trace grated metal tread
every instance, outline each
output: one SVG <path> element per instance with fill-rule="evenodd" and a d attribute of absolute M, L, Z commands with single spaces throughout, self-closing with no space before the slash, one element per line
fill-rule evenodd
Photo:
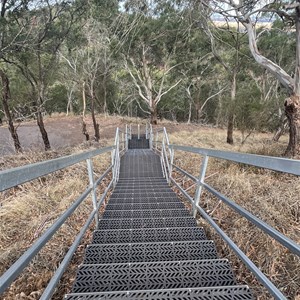
<path fill-rule="evenodd" d="M 135 177 L 142 178 L 142 177 L 146 178 L 157 177 L 163 179 L 163 175 L 161 167 L 160 158 L 159 156 L 155 154 L 152 150 L 148 149 L 133 149 L 126 152 L 122 158 L 120 165 L 120 175 L 119 173 L 120 178 L 130 178 Z"/>
<path fill-rule="evenodd" d="M 164 178 L 160 176 L 156 177 L 155 176 L 151 177 L 144 177 L 142 178 L 134 176 L 135 177 L 129 178 L 130 177 L 124 178 L 119 178 L 118 183 L 118 184 L 123 183 L 142 183 L 144 184 L 149 182 L 156 183 L 166 183 L 167 185 L 167 180 Z"/>
<path fill-rule="evenodd" d="M 137 187 L 131 188 L 133 187 L 127 187 L 115 188 L 113 192 L 114 193 L 133 193 L 158 192 L 170 192 L 174 191 L 169 187 L 167 186 L 157 187 L 153 187 L 147 186 L 149 187 L 145 187 L 139 188 L 141 187 Z"/>
<path fill-rule="evenodd" d="M 108 210 L 138 210 L 157 209 L 172 209 L 185 208 L 184 204 L 182 202 L 176 201 L 178 202 L 170 202 L 166 203 L 162 202 L 152 203 L 135 203 L 115 204 L 108 204 L 105 209 Z"/>
<path fill-rule="evenodd" d="M 154 203 L 163 202 L 167 203 L 176 201 L 180 202 L 180 200 L 173 195 L 172 197 L 133 197 L 115 198 L 111 197 L 108 203 L 111 204 L 116 204 L 141 203 Z"/>
<path fill-rule="evenodd" d="M 175 242 L 147 243 L 121 244 L 95 245 L 91 245 L 87 247 L 85 255 L 84 264 L 96 264 L 119 263 L 148 262 L 168 261 L 189 260 L 214 259 L 218 258 L 214 242 L 209 240 L 205 241 L 197 241 Z"/>
<path fill-rule="evenodd" d="M 242 286 L 209 287 L 201 288 L 170 289 L 150 290 L 135 291 L 117 292 L 89 293 L 90 294 L 82 293 L 76 294 L 70 294 L 66 295 L 65 300 L 108 300 L 112 299 L 119 300 L 132 300 L 141 299 L 148 300 L 152 299 L 159 300 L 183 300 L 181 299 L 190 300 L 252 300 L 254 299 L 248 286 L 240 285 Z"/>
<path fill-rule="evenodd" d="M 156 262 L 142 263 L 112 264 L 81 265 L 78 270 L 75 283 L 73 289 L 73 293 L 116 291 L 124 291 L 150 289 L 163 289 L 193 287 L 223 286 L 230 285 L 236 285 L 231 268 L 227 260 L 223 259 L 214 259 L 212 260 L 184 261 Z"/>
<path fill-rule="evenodd" d="M 135 139 L 128 140 L 128 149 L 148 149 L 150 148 L 150 144 L 148 139 L 142 138 L 139 139 L 137 138 Z"/>
<path fill-rule="evenodd" d="M 100 244 L 123 243 L 135 243 L 158 242 L 183 241 L 206 240 L 206 236 L 203 228 L 197 227 L 179 227 L 177 228 L 152 228 L 134 229 L 112 230 L 98 230 L 94 231 L 93 239 L 91 244 Z"/>
<path fill-rule="evenodd" d="M 150 180 L 144 181 L 137 181 L 130 179 L 130 181 L 118 181 L 116 188 L 121 187 L 149 187 L 170 187 L 167 181 L 153 181 L 149 179 Z"/>
<path fill-rule="evenodd" d="M 152 218 L 144 219 L 103 219 L 99 220 L 98 230 L 106 230 L 111 229 L 109 230 L 120 229 L 131 229 L 154 228 L 160 228 L 183 227 L 193 227 L 197 226 L 196 220 L 192 217 L 182 217 L 178 218 L 158 218 L 150 219 Z"/>
<path fill-rule="evenodd" d="M 139 211 L 133 210 L 106 210 L 101 218 L 106 219 L 119 219 L 117 218 L 124 219 L 138 219 L 167 218 L 186 217 L 190 216 L 190 215 L 189 211 L 184 208 L 185 209 L 168 209 L 160 210 L 162 209 L 150 210 L 137 210 Z"/>
<path fill-rule="evenodd" d="M 172 191 L 161 192 L 157 191 L 159 192 L 128 192 L 122 193 L 124 192 L 113 193 L 111 197 L 114 198 L 130 198 L 151 197 L 176 197 L 176 194 Z"/>

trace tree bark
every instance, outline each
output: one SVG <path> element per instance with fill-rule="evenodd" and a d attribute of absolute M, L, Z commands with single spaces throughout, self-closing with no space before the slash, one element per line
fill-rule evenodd
<path fill-rule="evenodd" d="M 232 145 L 234 143 L 233 136 L 234 120 L 234 116 L 231 112 L 230 115 L 228 117 L 227 134 L 227 143 Z"/>
<path fill-rule="evenodd" d="M 99 142 L 100 138 L 99 125 L 96 120 L 95 113 L 95 100 L 93 94 L 91 97 L 91 110 L 93 125 L 95 134 L 94 137 L 96 142 Z"/>
<path fill-rule="evenodd" d="M 236 96 L 236 77 L 237 73 L 235 69 L 233 72 L 231 84 L 231 95 L 229 109 L 228 121 L 227 128 L 227 143 L 232 145 L 234 142 L 233 136 L 234 122 L 234 104 Z"/>
<path fill-rule="evenodd" d="M 157 123 L 157 106 L 153 106 L 151 110 L 150 121 L 151 124 L 153 125 L 157 125 L 158 121 Z"/>
<path fill-rule="evenodd" d="M 192 103 L 190 100 L 189 104 L 189 108 L 188 119 L 187 124 L 190 124 L 191 123 L 192 109 Z"/>
<path fill-rule="evenodd" d="M 46 132 L 45 127 L 44 125 L 42 113 L 40 107 L 38 107 L 37 114 L 37 124 L 40 130 L 42 137 L 44 143 L 45 151 L 47 151 L 51 149 L 50 143 L 48 137 L 47 130 Z"/>
<path fill-rule="evenodd" d="M 0 69 L 0 74 L 3 87 L 2 94 L 2 101 L 4 112 L 8 122 L 8 127 L 14 143 L 15 150 L 17 153 L 22 152 L 22 150 L 18 135 L 15 127 L 13 123 L 13 119 L 10 112 L 8 102 L 10 98 L 9 80 L 7 76 L 4 71 Z"/>
<path fill-rule="evenodd" d="M 42 112 L 41 109 L 42 105 L 44 101 L 44 88 L 42 83 L 40 87 L 38 87 L 38 92 L 37 99 L 38 97 L 37 106 L 37 110 L 36 114 L 37 118 L 37 124 L 40 130 L 44 144 L 44 148 L 46 152 L 47 151 L 51 149 L 50 143 L 47 132 L 44 125 Z"/>
<path fill-rule="evenodd" d="M 85 121 L 86 102 L 85 89 L 85 82 L 83 83 L 82 92 L 83 105 L 82 120 L 82 132 L 86 139 L 86 141 L 89 141 L 89 134 L 87 130 L 87 127 Z"/>
<path fill-rule="evenodd" d="M 300 131 L 300 96 L 298 95 L 292 95 L 292 96 L 286 99 L 284 105 L 285 103 L 285 112 L 288 119 L 289 125 L 289 143 L 284 155 L 289 157 L 293 157 L 299 153 Z"/>

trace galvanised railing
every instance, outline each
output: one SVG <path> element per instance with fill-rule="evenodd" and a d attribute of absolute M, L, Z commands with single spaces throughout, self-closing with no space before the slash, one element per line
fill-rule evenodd
<path fill-rule="evenodd" d="M 247 256 L 228 236 L 202 207 L 200 202 L 203 189 L 216 197 L 236 212 L 245 218 L 268 235 L 277 241 L 296 255 L 300 257 L 300 245 L 284 235 L 221 193 L 205 182 L 205 177 L 208 164 L 210 157 L 271 170 L 300 176 L 300 161 L 291 159 L 273 157 L 223 151 L 170 144 L 166 128 L 156 130 L 150 137 L 153 143 L 153 150 L 160 154 L 162 167 L 165 176 L 168 181 L 176 186 L 187 199 L 191 202 L 194 216 L 199 212 L 204 219 L 208 222 L 256 277 L 265 287 L 275 299 L 287 299 L 281 292 L 265 275 Z M 199 154 L 202 158 L 199 176 L 196 177 L 174 164 L 174 155 L 175 151 L 181 151 L 189 153 Z M 178 184 L 172 176 L 173 169 L 192 180 L 196 185 L 195 197 L 191 197 L 183 187 Z"/>
<path fill-rule="evenodd" d="M 115 185 L 119 178 L 120 158 L 126 150 L 126 140 L 124 136 L 124 132 L 117 128 L 115 138 L 115 142 L 113 146 L 94 150 L 78 154 L 37 163 L 0 172 L 0 192 L 7 190 L 16 186 L 63 169 L 83 161 L 87 162 L 87 171 L 89 178 L 89 186 L 70 206 L 42 236 L 0 277 L 0 294 L 2 294 L 33 259 L 45 245 L 85 199 L 91 194 L 93 206 L 92 210 L 86 222 L 75 239 L 61 263 L 45 289 L 40 299 L 50 299 L 60 279 L 67 267 L 80 242 L 93 220 L 95 220 L 96 227 L 98 224 L 98 215 L 99 209 L 105 199 L 108 192 Z M 112 160 L 111 164 L 103 174 L 95 181 L 94 175 L 92 159 L 100 155 L 111 151 Z M 107 177 L 110 173 L 112 174 L 110 182 L 99 199 L 97 199 L 96 189 L 102 180 Z"/>

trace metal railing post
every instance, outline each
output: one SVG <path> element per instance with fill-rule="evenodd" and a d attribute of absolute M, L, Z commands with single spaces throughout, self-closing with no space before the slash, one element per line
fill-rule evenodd
<path fill-rule="evenodd" d="M 197 207 L 199 204 L 202 191 L 202 189 L 205 177 L 209 157 L 206 154 L 203 158 L 203 160 L 201 166 L 200 174 L 199 178 L 197 182 L 197 186 L 194 198 L 193 207 L 193 216 L 196 217 L 197 209 Z"/>
<path fill-rule="evenodd" d="M 129 138 L 128 133 L 129 135 L 128 130 L 128 126 L 126 123 L 125 132 L 125 148 L 127 152 L 128 148 L 128 140 Z"/>
<path fill-rule="evenodd" d="M 86 160 L 87 164 L 90 187 L 92 188 L 91 195 L 92 193 L 93 210 L 96 211 L 95 216 L 96 228 L 98 228 L 98 223 L 99 221 L 97 209 L 97 199 L 95 182 L 93 172 L 93 164 L 91 159 L 90 158 Z"/>
<path fill-rule="evenodd" d="M 172 170 L 174 159 L 174 149 L 171 149 L 170 152 L 170 158 L 169 173 L 169 177 L 171 181 L 172 175 Z"/>
<path fill-rule="evenodd" d="M 153 129 L 151 124 L 150 123 L 150 127 L 149 140 L 149 148 L 152 149 L 153 147 Z"/>
<path fill-rule="evenodd" d="M 118 180 L 119 164 L 118 157 L 119 159 L 119 128 L 116 129 L 115 141 L 114 143 L 115 147 L 113 161 L 113 186 L 115 187 L 116 184 Z"/>
<path fill-rule="evenodd" d="M 146 123 L 145 133 L 146 135 L 146 139 L 148 139 L 148 123 Z"/>
<path fill-rule="evenodd" d="M 129 137 L 131 140 L 132 136 L 132 127 L 130 123 L 129 128 Z"/>
<path fill-rule="evenodd" d="M 138 124 L 138 139 L 140 139 L 140 124 Z"/>

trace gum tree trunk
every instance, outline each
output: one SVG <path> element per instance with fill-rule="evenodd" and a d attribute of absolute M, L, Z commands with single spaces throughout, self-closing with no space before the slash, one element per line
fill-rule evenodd
<path fill-rule="evenodd" d="M 236 96 L 236 73 L 235 70 L 232 77 L 231 88 L 231 95 L 229 109 L 228 121 L 227 130 L 227 143 L 232 145 L 234 142 L 233 138 L 234 120 L 234 104 Z"/>
<path fill-rule="evenodd" d="M 96 120 L 95 113 L 95 102 L 94 95 L 91 95 L 91 111 L 93 124 L 95 135 L 94 135 L 96 143 L 97 142 L 99 142 L 100 138 L 99 125 Z"/>
<path fill-rule="evenodd" d="M 12 117 L 9 108 L 8 102 L 10 98 L 10 94 L 9 81 L 8 77 L 2 69 L 0 69 L 0 75 L 3 87 L 2 92 L 2 101 L 4 112 L 8 122 L 8 127 L 11 135 L 14 142 L 15 151 L 18 153 L 18 152 L 22 152 L 22 150 L 18 135 L 15 126 L 14 126 Z"/>
<path fill-rule="evenodd" d="M 151 111 L 150 119 L 150 123 L 153 125 L 157 125 L 157 107 L 153 105 Z"/>
<path fill-rule="evenodd" d="M 46 151 L 50 150 L 51 148 L 47 132 L 44 125 L 42 113 L 40 107 L 38 107 L 37 116 L 37 124 L 40 130 L 44 144 L 45 150 Z"/>
<path fill-rule="evenodd" d="M 44 88 L 43 84 L 40 84 L 39 88 L 38 86 L 38 95 L 37 110 L 36 114 L 37 118 L 37 124 L 39 128 L 44 143 L 44 147 L 45 151 L 47 151 L 51 149 L 50 143 L 47 132 L 45 128 L 43 120 L 42 109 L 41 109 L 44 102 Z"/>
<path fill-rule="evenodd" d="M 296 9 L 295 24 L 296 22 L 296 63 L 294 81 L 294 88 L 293 93 L 290 97 L 286 99 L 284 103 L 285 107 L 285 111 L 289 124 L 289 141 L 288 146 L 285 152 L 285 155 L 291 157 L 295 156 L 300 153 L 299 149 L 300 139 L 300 78 L 300 10 L 299 3 L 300 5 L 300 0 L 297 0 L 298 6 Z"/>
<path fill-rule="evenodd" d="M 298 154 L 299 154 L 300 130 L 300 96 L 298 95 L 292 95 L 292 96 L 286 99 L 285 102 L 285 111 L 289 124 L 289 142 L 287 148 L 285 152 L 285 156 L 292 157 Z"/>

